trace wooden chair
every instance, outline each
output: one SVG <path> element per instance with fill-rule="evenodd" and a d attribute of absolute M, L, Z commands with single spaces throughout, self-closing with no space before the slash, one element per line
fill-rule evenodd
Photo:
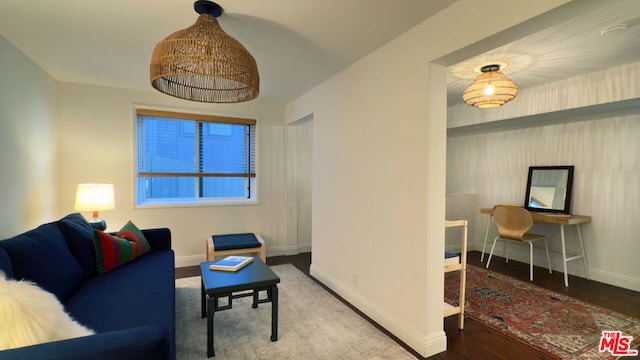
<path fill-rule="evenodd" d="M 530 252 L 530 281 L 533 281 L 533 242 L 537 240 L 543 240 L 544 242 L 548 265 L 549 273 L 552 273 L 548 248 L 546 238 L 544 235 L 535 234 L 526 232 L 533 226 L 533 220 L 531 215 L 528 210 L 520 207 L 500 206 L 495 208 L 493 216 L 495 223 L 498 229 L 498 235 L 494 240 L 486 266 L 488 269 L 494 250 L 497 241 L 501 240 L 505 241 L 505 253 L 506 263 L 509 259 L 508 254 L 508 240 L 521 242 L 529 244 Z"/>

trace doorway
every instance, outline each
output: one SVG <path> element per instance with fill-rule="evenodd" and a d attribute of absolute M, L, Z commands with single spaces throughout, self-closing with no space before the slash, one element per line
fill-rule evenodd
<path fill-rule="evenodd" d="M 289 125 L 287 129 L 288 149 L 287 153 L 288 173 L 288 212 L 288 243 L 296 243 L 297 253 L 311 252 L 312 246 L 312 179 L 313 147 L 313 116 L 310 115 Z"/>

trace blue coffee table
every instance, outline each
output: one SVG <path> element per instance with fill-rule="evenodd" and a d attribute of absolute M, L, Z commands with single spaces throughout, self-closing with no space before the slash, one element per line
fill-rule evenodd
<path fill-rule="evenodd" d="M 277 341 L 278 335 L 278 290 L 277 285 L 281 279 L 258 257 L 254 257 L 254 261 L 235 272 L 222 271 L 209 269 L 210 262 L 204 262 L 200 264 L 201 270 L 201 295 L 202 317 L 207 317 L 207 357 L 215 356 L 214 345 L 214 316 L 215 312 L 232 308 L 233 299 L 249 296 L 253 296 L 252 308 L 257 308 L 259 303 L 272 302 L 271 341 Z M 266 291 L 267 299 L 258 299 L 259 291 Z M 218 299 L 229 298 L 226 305 L 220 307 Z M 247 289 L 252 291 L 247 293 Z"/>

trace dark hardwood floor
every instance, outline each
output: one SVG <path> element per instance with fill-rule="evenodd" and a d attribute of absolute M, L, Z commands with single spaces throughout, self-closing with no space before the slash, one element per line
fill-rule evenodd
<path fill-rule="evenodd" d="M 461 331 L 457 329 L 457 316 L 452 316 L 445 319 L 444 324 L 448 343 L 446 352 L 430 357 L 433 359 L 554 359 L 547 355 L 511 339 L 465 316 L 465 328 Z M 534 267 L 534 284 L 547 289 L 596 305 L 634 317 L 640 318 L 640 293 L 633 291 L 569 275 L 569 287 L 564 286 L 563 272 L 554 271 L 551 275 L 545 267 Z M 524 281 L 529 281 L 529 264 L 511 260 L 507 264 L 502 257 L 493 257 L 489 269 Z M 477 251 L 468 252 L 468 263 L 478 266 L 485 266 L 487 258 L 485 254 L 485 262 L 480 262 L 481 253 Z"/>
<path fill-rule="evenodd" d="M 523 360 L 532 359 L 554 359 L 545 354 L 512 339 L 465 316 L 465 328 L 461 331 L 457 329 L 457 316 L 452 316 L 444 319 L 444 326 L 447 336 L 447 351 L 428 358 L 432 359 L 519 359 Z M 539 286 L 615 311 L 635 317 L 640 318 L 640 293 L 593 281 L 569 275 L 569 287 L 564 286 L 563 273 L 554 271 L 552 275 L 544 268 L 534 267 L 534 283 Z M 507 265 L 501 257 L 493 257 L 490 269 L 524 281 L 528 281 L 529 275 L 529 265 L 512 260 Z M 275 265 L 290 263 L 309 276 L 311 253 L 298 254 L 300 255 L 271 257 L 267 258 L 267 265 Z M 343 302 L 397 342 L 419 359 L 423 358 L 395 337 L 352 306 L 328 288 L 315 281 Z M 199 267 L 176 268 L 176 278 L 199 276 Z M 481 252 L 473 251 L 468 253 L 468 263 L 479 266 L 485 266 L 480 261 Z"/>

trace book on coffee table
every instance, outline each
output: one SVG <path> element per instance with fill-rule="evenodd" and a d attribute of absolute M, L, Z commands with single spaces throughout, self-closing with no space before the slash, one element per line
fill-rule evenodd
<path fill-rule="evenodd" d="M 247 256 L 228 256 L 223 259 L 215 261 L 208 267 L 212 270 L 231 271 L 236 271 L 242 268 L 247 265 L 253 261 L 253 257 Z"/>

